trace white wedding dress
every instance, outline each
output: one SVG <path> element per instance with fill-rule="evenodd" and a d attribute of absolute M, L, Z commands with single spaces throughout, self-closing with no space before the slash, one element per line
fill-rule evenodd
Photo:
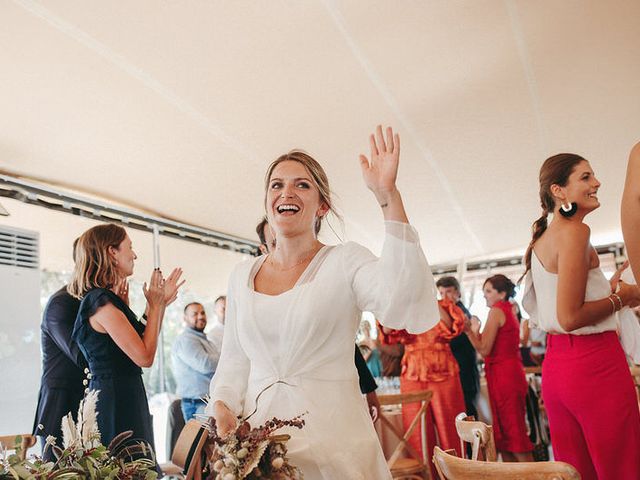
<path fill-rule="evenodd" d="M 225 329 L 221 358 L 210 388 L 210 405 L 220 399 L 235 413 L 244 417 L 258 408 L 250 423 L 257 426 L 274 417 L 286 420 L 303 413 L 306 424 L 302 430 L 288 429 L 292 437 L 288 444 L 290 462 L 302 469 L 305 480 L 371 480 L 391 478 L 359 385 L 354 360 L 354 342 L 362 311 L 372 311 L 383 324 L 393 329 L 406 329 L 413 333 L 426 331 L 440 321 L 433 278 L 414 229 L 409 225 L 397 222 L 385 222 L 386 233 L 382 256 L 378 259 L 366 248 L 351 242 L 336 246 L 325 246 L 316 255 L 293 288 L 279 295 L 271 296 L 255 292 L 252 281 L 266 257 L 252 259 L 237 266 L 230 278 Z M 257 404 L 255 399 L 266 387 Z"/>

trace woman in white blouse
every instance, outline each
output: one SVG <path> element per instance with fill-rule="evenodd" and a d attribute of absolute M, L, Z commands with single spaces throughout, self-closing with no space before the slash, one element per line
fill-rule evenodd
<path fill-rule="evenodd" d="M 399 137 L 388 127 L 385 140 L 381 126 L 370 139 L 371 159 L 361 154 L 360 159 L 365 184 L 374 194 L 384 216 L 386 233 L 381 259 L 365 248 L 352 242 L 334 246 L 323 245 L 316 239 L 322 220 L 333 209 L 327 177 L 322 168 L 311 156 L 294 150 L 271 163 L 265 178 L 265 206 L 269 225 L 277 236 L 275 252 L 240 264 L 233 272 L 229 282 L 227 316 L 221 359 L 211 385 L 209 411 L 215 417 L 219 433 L 224 436 L 236 429 L 238 416 L 244 417 L 257 409 L 250 422 L 255 426 L 273 417 L 287 419 L 305 412 L 306 426 L 301 430 L 292 430 L 288 448 L 292 464 L 301 468 L 306 479 L 391 479 L 390 474 L 359 387 L 353 360 L 353 343 L 363 310 L 371 311 L 388 327 L 418 333 L 431 328 L 439 319 L 434 281 L 414 229 L 409 224 L 396 182 L 399 159 Z"/>
<path fill-rule="evenodd" d="M 598 255 L 590 243 L 590 229 L 584 222 L 585 216 L 600 206 L 597 195 L 600 185 L 588 161 L 575 154 L 558 154 L 546 160 L 540 171 L 540 198 L 543 210 L 542 216 L 534 223 L 533 238 L 525 256 L 527 271 L 524 304 L 533 325 L 549 333 L 542 375 L 542 392 L 548 416 L 555 459 L 569 463 L 576 467 L 584 480 L 640 478 L 640 416 L 634 387 L 617 332 L 616 312 L 624 306 L 640 301 L 639 287 L 621 283 L 617 292 L 612 292 L 611 286 L 600 269 Z M 547 225 L 548 214 L 553 214 L 553 220 Z"/>

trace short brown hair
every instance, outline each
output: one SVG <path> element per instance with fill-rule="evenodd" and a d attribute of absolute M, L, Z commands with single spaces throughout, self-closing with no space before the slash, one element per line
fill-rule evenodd
<path fill-rule="evenodd" d="M 118 248 L 127 236 L 125 229 L 115 224 L 104 224 L 93 227 L 82 234 L 79 238 L 75 249 L 76 261 L 71 280 L 67 288 L 69 294 L 80 299 L 90 290 L 94 288 L 111 288 L 118 280 L 117 268 L 115 262 L 108 253 L 109 247 Z"/>
<path fill-rule="evenodd" d="M 331 191 L 326 173 L 321 165 L 311 156 L 307 153 L 301 150 L 292 150 L 287 153 L 280 156 L 269 165 L 265 177 L 265 199 L 264 201 L 266 209 L 266 198 L 272 173 L 276 166 L 285 161 L 294 161 L 303 165 L 310 175 L 314 184 L 318 189 L 320 196 L 320 200 L 326 204 L 331 212 L 339 218 L 340 217 L 333 205 L 331 198 Z M 317 236 L 321 227 L 323 217 L 318 217 L 313 228 Z"/>
<path fill-rule="evenodd" d="M 183 312 L 186 316 L 187 310 L 188 308 L 193 305 L 198 305 L 204 308 L 202 304 L 199 302 L 193 301 L 195 302 L 191 302 L 184 306 Z"/>
<path fill-rule="evenodd" d="M 458 281 L 455 277 L 451 276 L 444 276 L 437 280 L 436 285 L 436 287 L 441 287 L 445 288 L 454 287 L 459 293 L 460 291 L 460 286 Z"/>

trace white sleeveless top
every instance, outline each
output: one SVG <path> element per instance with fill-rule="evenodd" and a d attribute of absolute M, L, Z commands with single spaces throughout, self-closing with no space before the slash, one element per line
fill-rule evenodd
<path fill-rule="evenodd" d="M 522 305 L 530 316 L 530 323 L 547 332 L 556 333 L 568 333 L 575 335 L 586 335 L 618 330 L 616 314 L 612 314 L 597 324 L 583 327 L 571 332 L 566 332 L 560 325 L 557 318 L 557 294 L 558 282 L 557 275 L 546 270 L 534 252 L 531 254 L 531 268 L 525 279 L 525 292 Z M 599 267 L 589 269 L 585 294 L 585 301 L 596 301 L 611 295 L 610 284 Z"/>

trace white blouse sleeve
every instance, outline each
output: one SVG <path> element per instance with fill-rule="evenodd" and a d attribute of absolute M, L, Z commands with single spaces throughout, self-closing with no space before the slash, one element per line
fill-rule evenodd
<path fill-rule="evenodd" d="M 227 294 L 227 306 L 221 353 L 219 362 L 214 376 L 210 385 L 210 399 L 205 413 L 213 414 L 213 405 L 215 401 L 223 401 L 236 416 L 241 415 L 245 396 L 250 368 L 250 363 L 239 341 L 237 322 L 237 298 L 235 285 L 236 271 L 231 277 Z"/>
<path fill-rule="evenodd" d="M 359 310 L 372 312 L 381 323 L 387 327 L 395 329 L 405 329 L 411 333 L 421 333 L 435 326 L 440 318 L 434 280 L 428 263 L 420 246 L 417 233 L 411 225 L 399 222 L 385 221 L 386 234 L 381 257 L 377 257 L 364 247 L 352 242 L 345 244 L 343 264 L 347 279 L 350 283 Z"/>

